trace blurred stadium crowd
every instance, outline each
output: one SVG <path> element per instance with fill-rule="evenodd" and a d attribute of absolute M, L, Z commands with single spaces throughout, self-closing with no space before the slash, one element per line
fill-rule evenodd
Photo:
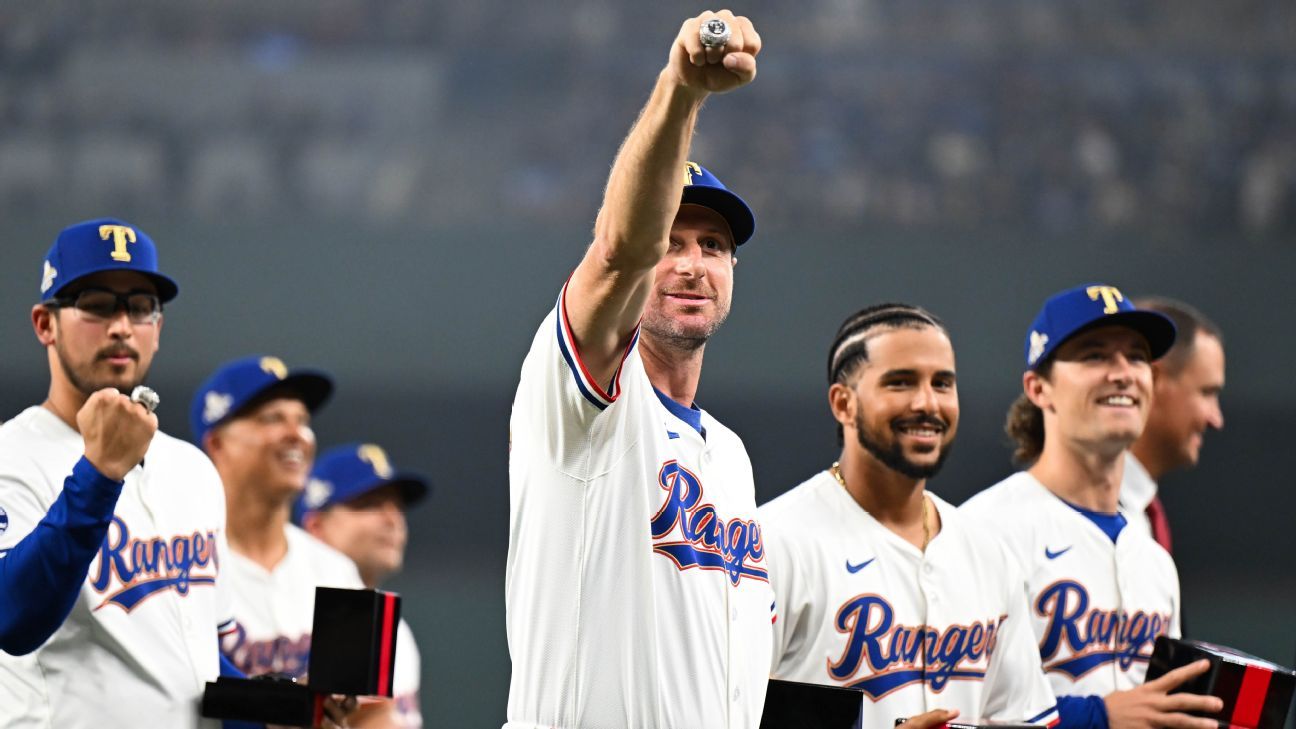
<path fill-rule="evenodd" d="M 480 223 L 507 214 L 538 223 L 592 217 L 608 161 L 648 89 L 643 71 L 660 63 L 660 39 L 672 33 L 682 12 L 668 4 L 558 0 L 542 3 L 479 3 L 442 0 L 224 0 L 15 0 L 0 8 L 0 215 L 58 200 L 101 210 L 166 211 L 208 218 L 309 213 L 356 215 L 375 220 Z M 714 106 L 700 130 L 695 156 L 741 185 L 764 219 L 790 225 L 1021 226 L 1058 232 L 1115 230 L 1215 232 L 1278 239 L 1296 228 L 1296 3 L 1247 0 L 813 0 L 803 3 L 754 2 L 735 7 L 758 21 L 771 52 L 762 57 L 760 91 Z"/>

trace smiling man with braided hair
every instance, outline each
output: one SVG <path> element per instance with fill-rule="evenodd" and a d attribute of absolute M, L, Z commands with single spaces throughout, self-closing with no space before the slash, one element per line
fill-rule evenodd
<path fill-rule="evenodd" d="M 840 460 L 759 509 L 780 616 L 776 622 L 772 673 L 776 678 L 860 689 L 864 694 L 861 727 L 890 726 L 896 718 L 911 717 L 904 726 L 913 729 L 939 726 L 955 716 L 1049 726 L 1058 714 L 1034 647 L 1019 579 L 1002 567 L 1008 557 L 1000 544 L 969 529 L 951 505 L 926 491 L 926 481 L 941 470 L 957 431 L 959 414 L 954 352 L 942 321 L 918 306 L 890 303 L 868 307 L 845 320 L 829 350 L 828 403 L 839 428 Z"/>

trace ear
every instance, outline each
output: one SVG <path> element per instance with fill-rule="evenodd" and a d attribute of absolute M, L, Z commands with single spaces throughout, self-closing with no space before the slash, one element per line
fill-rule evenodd
<path fill-rule="evenodd" d="M 220 450 L 223 444 L 221 437 L 221 428 L 217 427 L 208 430 L 203 437 L 201 445 L 202 450 L 211 458 L 214 460 L 215 456 Z"/>
<path fill-rule="evenodd" d="M 1042 410 L 1051 410 L 1051 387 L 1046 379 L 1033 370 L 1028 370 L 1023 375 L 1023 391 L 1030 401 Z"/>
<path fill-rule="evenodd" d="M 40 304 L 32 306 L 31 319 L 35 334 L 42 345 L 48 347 L 56 342 L 56 312 Z"/>
<path fill-rule="evenodd" d="M 840 383 L 833 383 L 830 387 L 828 393 L 828 400 L 831 412 L 838 423 L 845 427 L 855 427 L 857 401 L 853 390 L 844 384 Z"/>
<path fill-rule="evenodd" d="M 323 524 L 323 516 L 321 512 L 313 511 L 305 513 L 302 518 L 301 528 L 314 537 L 322 540 Z"/>
<path fill-rule="evenodd" d="M 1160 361 L 1153 361 L 1150 367 L 1154 387 L 1159 389 L 1169 384 L 1175 377 L 1170 375 Z"/>

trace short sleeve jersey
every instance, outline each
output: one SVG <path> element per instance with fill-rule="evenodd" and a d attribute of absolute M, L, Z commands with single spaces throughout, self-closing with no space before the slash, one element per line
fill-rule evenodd
<path fill-rule="evenodd" d="M 306 677 L 314 615 L 315 587 L 362 589 L 364 585 L 353 562 L 345 555 L 311 536 L 296 526 L 289 524 L 284 527 L 289 546 L 283 559 L 270 570 L 234 551 L 230 553 L 225 571 L 233 594 L 235 629 L 221 637 L 221 650 L 238 669 L 249 675 L 278 672 L 301 678 Z"/>
<path fill-rule="evenodd" d="M 960 510 L 969 520 L 999 535 L 1016 559 L 1025 578 L 1025 589 L 1042 664 L 1056 695 L 1106 695 L 1112 691 L 1132 689 L 1143 682 L 1156 636 L 1164 634 L 1179 638 L 1180 595 L 1177 572 L 1170 556 L 1144 531 L 1125 527 L 1114 541 L 1085 515 L 1055 495 L 1028 472 L 1019 472 L 971 498 Z"/>
<path fill-rule="evenodd" d="M 92 561 L 81 592 L 64 624 L 35 653 L 15 657 L 0 652 L 0 713 L 7 728 L 137 727 L 145 715 L 154 726 L 216 728 L 216 722 L 199 718 L 199 701 L 206 681 L 214 680 L 219 671 L 218 629 L 230 626 L 230 606 L 223 573 L 228 551 L 225 547 L 225 506 L 222 485 L 208 458 L 190 444 L 157 432 L 142 463 L 127 474 L 104 543 Z M 0 555 L 17 545 L 49 511 L 84 450 L 82 436 L 47 409 L 32 406 L 0 428 Z"/>
<path fill-rule="evenodd" d="M 697 430 L 666 407 L 648 379 L 635 337 L 611 383 L 597 383 L 588 375 L 566 321 L 562 297 L 542 323 L 524 362 L 510 420 L 510 540 L 506 571 L 507 630 L 513 667 L 506 727 L 577 729 L 757 729 L 768 679 L 773 598 L 756 510 L 750 461 L 739 437 L 701 410 Z"/>
<path fill-rule="evenodd" d="M 997 540 L 971 530 L 953 507 L 930 492 L 943 526 L 924 552 L 894 533 L 859 506 L 831 474 L 825 470 L 759 509 L 769 554 L 770 574 L 780 611 L 774 632 L 774 678 L 858 689 L 865 693 L 861 726 L 880 727 L 935 709 L 958 709 L 965 720 L 1051 725 L 1057 722 L 1056 702 L 1041 669 L 1019 579 L 1005 564 L 1010 560 Z"/>

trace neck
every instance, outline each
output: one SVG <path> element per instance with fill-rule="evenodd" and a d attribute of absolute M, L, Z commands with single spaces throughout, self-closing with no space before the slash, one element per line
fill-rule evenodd
<path fill-rule="evenodd" d="M 857 504 L 884 526 L 920 549 L 925 549 L 926 543 L 939 532 L 940 524 L 939 516 L 932 507 L 925 508 L 925 480 L 916 480 L 899 473 L 884 465 L 862 448 L 848 446 L 843 449 L 839 462 L 841 475 L 847 491 Z"/>
<path fill-rule="evenodd" d="M 640 336 L 639 348 L 646 372 L 652 385 L 675 401 L 686 406 L 693 406 L 700 377 L 705 345 L 690 349 L 679 348 L 658 340 L 644 330 Z"/>
<path fill-rule="evenodd" d="M 290 515 L 291 503 L 270 501 L 252 488 L 242 488 L 225 480 L 227 492 L 227 538 L 232 549 L 268 570 L 272 570 L 286 555 L 288 547 L 286 528 Z"/>
<path fill-rule="evenodd" d="M 1153 448 L 1146 439 L 1141 438 L 1131 446 L 1130 451 L 1144 468 L 1154 482 L 1160 482 L 1163 476 L 1171 470 L 1168 459 L 1161 457 L 1157 449 Z"/>
<path fill-rule="evenodd" d="M 1060 441 L 1053 445 L 1046 440 L 1043 455 L 1028 471 L 1054 494 L 1067 501 L 1083 508 L 1104 513 L 1116 513 L 1119 508 L 1119 496 L 1124 464 L 1123 450 L 1118 450 L 1114 453 L 1096 452 L 1092 449 L 1072 448 Z"/>
<path fill-rule="evenodd" d="M 75 417 L 79 411 L 86 403 L 88 396 L 69 384 L 59 382 L 55 377 L 51 382 L 47 397 L 42 406 L 53 413 L 74 430 L 80 431 Z"/>
<path fill-rule="evenodd" d="M 376 570 L 361 568 L 357 565 L 360 576 L 365 588 L 371 590 L 376 589 L 384 576 L 383 574 Z"/>

